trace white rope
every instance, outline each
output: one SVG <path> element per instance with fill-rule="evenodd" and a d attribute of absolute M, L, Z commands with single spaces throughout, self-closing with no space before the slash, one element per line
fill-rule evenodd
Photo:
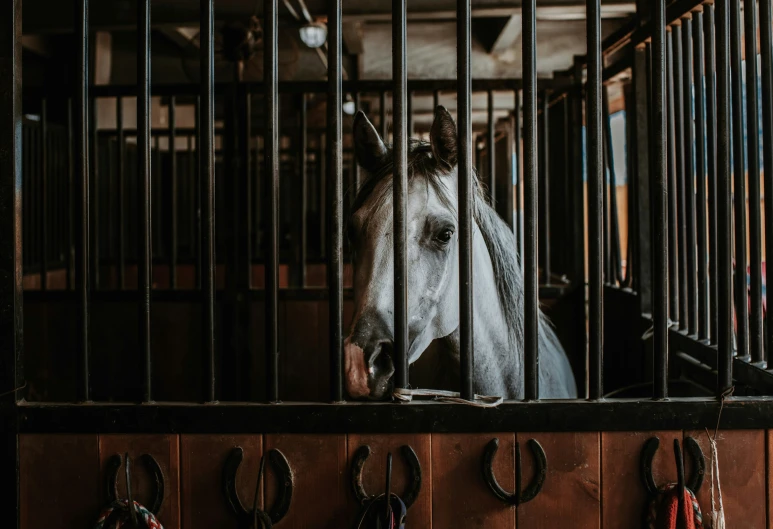
<path fill-rule="evenodd" d="M 714 439 L 709 435 L 707 430 L 707 435 L 709 439 L 711 450 L 710 479 L 711 481 L 711 511 L 712 517 L 714 524 L 713 529 L 726 529 L 720 481 L 717 448 L 716 433 Z M 715 501 L 715 487 L 717 499 Z"/>
<path fill-rule="evenodd" d="M 433 400 L 444 402 L 451 402 L 486 408 L 496 407 L 504 401 L 503 397 L 475 395 L 473 400 L 462 399 L 459 392 L 455 392 L 442 390 L 416 389 L 406 389 L 398 388 L 393 391 L 393 398 L 403 402 L 411 402 L 414 397 L 433 397 Z"/>

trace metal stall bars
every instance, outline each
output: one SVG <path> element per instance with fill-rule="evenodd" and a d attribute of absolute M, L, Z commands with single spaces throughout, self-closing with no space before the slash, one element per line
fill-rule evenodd
<path fill-rule="evenodd" d="M 601 25 L 600 0 L 588 0 L 586 4 L 588 64 L 587 85 L 587 121 L 588 127 L 587 142 L 588 208 L 589 274 L 589 346 L 588 350 L 589 360 L 589 397 L 594 400 L 602 398 L 603 392 L 602 356 L 603 352 L 603 278 L 602 263 L 600 257 L 603 246 L 602 215 L 602 196 L 604 172 L 602 144 L 602 82 Z"/>
<path fill-rule="evenodd" d="M 214 15 L 213 0 L 201 0 L 200 7 L 201 22 L 200 29 L 202 35 L 200 52 L 201 74 L 201 90 L 198 108 L 199 112 L 198 119 L 199 134 L 196 141 L 199 152 L 199 171 L 202 219 L 200 232 L 201 250 L 201 265 L 199 269 L 201 281 L 204 342 L 202 348 L 207 358 L 206 399 L 210 402 L 216 401 L 215 330 L 215 200 L 214 133 Z M 266 33 L 266 53 L 269 54 L 271 30 Z M 267 300 L 267 314 L 271 313 L 271 301 Z M 272 329 L 267 325 L 267 334 L 270 340 Z M 272 2 L 265 2 L 267 11 Z M 266 76 L 269 83 L 271 78 L 270 71 Z"/>
<path fill-rule="evenodd" d="M 748 201 L 750 289 L 749 334 L 749 349 L 751 362 L 764 367 L 762 296 L 762 266 L 760 194 L 759 122 L 758 117 L 757 81 L 759 77 L 757 62 L 757 25 L 756 1 L 745 0 L 744 6 L 745 70 L 746 96 L 746 140 L 748 165 L 745 173 L 748 178 Z M 746 303 L 746 273 L 745 269 L 736 269 L 736 273 L 744 277 L 744 303 Z M 772 198 L 767 196 L 768 202 Z"/>
<path fill-rule="evenodd" d="M 138 4 L 138 61 L 137 138 L 139 158 L 138 166 L 140 220 L 139 239 L 138 243 L 140 250 L 138 268 L 140 342 L 143 355 L 143 383 L 144 387 L 143 402 L 152 401 L 152 361 L 150 324 L 151 318 L 151 300 L 152 276 L 151 261 L 152 257 L 151 214 L 151 198 L 150 99 L 150 0 L 140 0 Z"/>
<path fill-rule="evenodd" d="M 773 98 L 763 96 L 762 101 L 763 156 L 765 207 L 765 249 L 766 261 L 773 259 L 773 198 L 773 145 Z M 773 94 L 773 0 L 760 0 L 759 4 L 761 60 L 762 64 L 761 75 L 762 94 Z M 765 348 L 765 359 L 769 360 L 773 344 L 773 323 L 767 318 Z"/>
<path fill-rule="evenodd" d="M 472 234 L 473 213 L 472 202 L 474 197 L 473 180 L 473 144 L 471 116 L 471 66 L 470 62 L 471 38 L 471 13 L 470 0 L 457 0 L 457 102 L 459 146 L 458 153 L 458 194 L 460 279 L 460 354 L 461 398 L 470 400 L 474 398 L 473 383 L 473 346 L 473 289 Z M 534 342 L 529 342 L 530 336 L 528 328 L 526 336 L 526 350 L 529 355 L 529 343 L 533 343 L 536 352 L 536 318 L 533 322 L 535 334 L 531 337 Z M 527 8 L 534 3 L 530 0 L 523 6 Z M 526 322 L 530 322 L 527 310 L 525 314 Z M 537 120 L 535 115 L 531 125 Z M 524 43 L 528 38 L 525 32 Z M 531 23 L 527 20 L 526 27 Z"/>
<path fill-rule="evenodd" d="M 718 261 L 718 330 L 717 351 L 718 367 L 717 394 L 721 395 L 733 385 L 732 376 L 733 342 L 732 284 L 731 280 L 732 274 L 730 156 L 730 39 L 729 0 L 717 0 L 715 5 L 716 17 L 716 62 L 717 160 L 717 253 L 715 257 Z"/>
<path fill-rule="evenodd" d="M 342 179 L 343 173 L 342 140 L 342 57 L 341 22 L 341 0 L 328 1 L 328 81 L 327 118 L 328 202 L 330 206 L 328 264 L 328 282 L 330 315 L 331 387 L 333 402 L 343 401 L 343 373 L 342 369 L 343 333 L 343 189 Z M 403 212 L 403 238 L 399 239 L 397 220 L 397 184 L 395 190 L 395 259 L 397 260 L 397 245 L 401 242 L 401 248 L 405 248 L 405 216 Z M 403 307 L 404 320 L 407 327 L 407 299 Z M 398 271 L 396 262 L 395 277 L 395 288 L 397 289 L 397 277 Z M 407 355 L 407 331 L 403 353 Z M 397 321 L 400 313 L 397 306 L 394 314 Z M 407 367 L 403 373 L 407 387 Z M 406 277 L 406 265 L 404 265 L 402 278 Z M 405 13 L 405 0 L 403 0 L 402 12 Z M 399 113 L 404 118 L 404 106 Z M 397 374 L 402 364 L 398 361 Z M 406 101 L 403 91 L 402 104 Z M 403 122 L 403 133 L 406 126 Z"/>

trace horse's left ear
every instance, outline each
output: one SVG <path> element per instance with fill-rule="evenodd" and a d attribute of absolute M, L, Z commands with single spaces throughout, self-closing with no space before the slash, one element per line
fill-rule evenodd
<path fill-rule="evenodd" d="M 362 111 L 358 111 L 354 119 L 353 127 L 355 154 L 361 167 L 368 171 L 372 172 L 376 170 L 382 159 L 387 153 L 387 149 L 382 139 L 374 127 Z"/>
<path fill-rule="evenodd" d="M 450 169 L 457 165 L 458 155 L 458 136 L 456 124 L 447 109 L 443 105 L 436 106 L 433 122 L 430 133 L 431 146 L 433 155 L 438 162 Z"/>

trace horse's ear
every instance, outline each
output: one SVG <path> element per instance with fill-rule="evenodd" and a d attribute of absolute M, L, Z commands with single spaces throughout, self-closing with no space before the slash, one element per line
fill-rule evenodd
<path fill-rule="evenodd" d="M 457 127 L 452 117 L 448 111 L 444 106 L 440 105 L 435 108 L 434 118 L 430 133 L 432 152 L 437 161 L 450 169 L 457 165 L 458 139 Z"/>
<path fill-rule="evenodd" d="M 387 149 L 382 139 L 374 127 L 362 111 L 358 111 L 354 119 L 353 128 L 355 152 L 359 165 L 367 171 L 372 172 L 376 170 L 383 157 L 387 154 Z"/>

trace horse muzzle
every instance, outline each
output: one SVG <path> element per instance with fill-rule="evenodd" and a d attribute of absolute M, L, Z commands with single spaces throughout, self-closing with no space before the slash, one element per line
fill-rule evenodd
<path fill-rule="evenodd" d="M 346 339 L 344 346 L 344 363 L 346 391 L 351 398 L 359 399 L 382 400 L 391 393 L 392 381 L 394 373 L 394 364 L 392 356 L 393 342 L 385 340 L 377 340 L 362 344 L 352 341 L 351 337 Z"/>

